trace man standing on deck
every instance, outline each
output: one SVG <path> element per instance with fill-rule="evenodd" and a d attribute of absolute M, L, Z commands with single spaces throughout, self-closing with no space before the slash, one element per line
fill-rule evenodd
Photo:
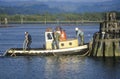
<path fill-rule="evenodd" d="M 25 32 L 25 36 L 24 45 L 24 49 L 30 49 L 31 47 L 30 46 L 32 42 L 32 40 L 31 35 L 27 32 Z"/>
<path fill-rule="evenodd" d="M 53 39 L 54 37 L 52 44 L 52 49 L 55 49 L 55 45 L 57 50 L 58 48 L 59 50 L 59 43 L 60 35 L 58 31 L 54 31 L 56 32 L 53 32 Z"/>
<path fill-rule="evenodd" d="M 77 37 L 78 39 L 80 36 L 80 45 L 83 45 L 84 43 L 84 32 L 78 28 L 75 28 Z"/>

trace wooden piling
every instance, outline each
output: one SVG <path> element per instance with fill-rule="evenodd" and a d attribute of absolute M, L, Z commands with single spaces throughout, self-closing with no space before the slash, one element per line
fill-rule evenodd
<path fill-rule="evenodd" d="M 8 24 L 8 19 L 7 18 L 3 19 L 5 20 L 5 24 Z"/>
<path fill-rule="evenodd" d="M 120 26 L 117 20 L 116 19 L 116 13 L 114 12 L 109 12 L 111 13 L 107 13 L 106 16 L 106 20 L 104 22 L 100 23 L 100 27 L 99 32 L 95 33 L 93 39 L 92 49 L 90 53 L 91 56 L 104 57 L 113 57 L 120 56 Z"/>

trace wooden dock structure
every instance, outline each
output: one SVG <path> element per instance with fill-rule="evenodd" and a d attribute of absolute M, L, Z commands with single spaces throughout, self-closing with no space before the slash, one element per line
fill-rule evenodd
<path fill-rule="evenodd" d="M 100 27 L 99 32 L 96 32 L 93 37 L 91 50 L 90 52 L 90 56 L 101 57 L 115 57 L 120 56 L 120 24 L 116 19 L 116 13 L 114 12 L 108 12 L 110 13 L 106 13 L 106 20 L 100 23 Z"/>

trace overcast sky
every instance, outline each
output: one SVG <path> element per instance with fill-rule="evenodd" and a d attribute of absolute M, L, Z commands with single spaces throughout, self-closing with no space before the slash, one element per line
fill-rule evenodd
<path fill-rule="evenodd" d="M 49 1 L 63 1 L 76 2 L 100 2 L 109 1 L 113 1 L 111 0 L 0 0 L 1 1 L 40 1 L 44 2 Z"/>

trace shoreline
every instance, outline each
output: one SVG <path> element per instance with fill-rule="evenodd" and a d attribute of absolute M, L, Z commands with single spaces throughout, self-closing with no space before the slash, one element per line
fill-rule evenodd
<path fill-rule="evenodd" d="M 0 24 L 0 28 L 12 27 L 16 27 L 17 25 L 21 26 L 19 25 L 34 25 L 47 26 L 75 26 L 88 25 L 88 26 L 91 25 L 99 25 L 101 23 L 86 23 L 74 24 L 46 24 L 34 23 L 26 23 L 22 24 Z"/>

